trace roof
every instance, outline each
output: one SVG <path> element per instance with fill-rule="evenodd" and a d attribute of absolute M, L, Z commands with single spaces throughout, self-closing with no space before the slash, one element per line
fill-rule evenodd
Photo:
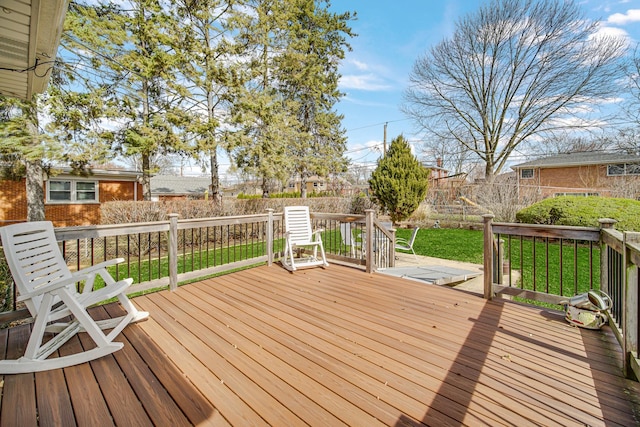
<path fill-rule="evenodd" d="M 69 0 L 5 0 L 0 7 L 0 95 L 25 99 L 30 99 L 33 94 L 43 92 L 48 83 L 60 40 Z"/>
<path fill-rule="evenodd" d="M 599 165 L 623 163 L 633 163 L 640 162 L 640 156 L 628 154 L 620 153 L 588 152 L 578 152 L 572 153 L 560 154 L 546 157 L 512 166 L 514 170 L 525 168 L 545 168 L 570 167 L 588 165 Z"/>
<path fill-rule="evenodd" d="M 89 168 L 89 173 L 88 177 L 101 178 L 107 178 L 115 180 L 121 179 L 136 180 L 143 175 L 143 172 L 134 170 L 116 169 L 111 169 Z M 50 178 L 55 178 L 55 176 L 66 176 L 70 175 L 82 177 L 84 175 L 78 175 L 71 167 L 59 167 L 54 169 L 60 172 L 58 175 L 54 175 Z"/>
<path fill-rule="evenodd" d="M 208 190 L 211 183 L 211 177 L 179 176 L 159 175 L 151 177 L 151 191 L 152 195 L 202 195 Z"/>

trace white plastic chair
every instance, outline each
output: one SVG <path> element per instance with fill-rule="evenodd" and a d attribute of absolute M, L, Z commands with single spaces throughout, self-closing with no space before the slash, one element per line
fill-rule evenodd
<path fill-rule="evenodd" d="M 105 268 L 124 261 L 120 258 L 98 264 L 73 273 L 68 269 L 56 240 L 52 223 L 48 221 L 15 224 L 0 228 L 0 234 L 6 259 L 19 293 L 18 301 L 23 301 L 34 319 L 32 331 L 23 357 L 16 360 L 0 360 L 0 374 L 10 374 L 41 371 L 66 367 L 90 361 L 121 349 L 124 344 L 112 341 L 130 322 L 139 321 L 148 317 L 148 313 L 137 310 L 124 292 L 133 283 L 131 278 L 116 282 Z M 127 313 L 122 317 L 99 321 L 94 321 L 86 308 L 116 296 Z M 94 348 L 70 355 L 47 358 L 79 332 L 87 332 L 96 344 Z M 93 289 L 94 281 L 98 274 L 106 284 L 101 289 Z M 43 341 L 45 332 L 54 333 L 53 337 L 47 341 Z M 83 282 L 83 289 L 80 294 L 75 287 L 78 282 Z M 102 330 L 112 329 L 107 335 Z"/>
<path fill-rule="evenodd" d="M 415 227 L 409 240 L 401 238 L 396 238 L 395 249 L 398 250 L 411 251 L 417 263 L 418 259 L 413 248 L 414 243 L 419 229 L 419 227 Z"/>
<path fill-rule="evenodd" d="M 309 208 L 306 206 L 290 206 L 284 208 L 284 222 L 286 243 L 284 255 L 281 262 L 284 267 L 289 270 L 294 271 L 298 268 L 317 266 L 328 267 L 320 233 L 324 230 L 312 230 Z M 294 257 L 294 250 L 300 247 L 313 247 L 313 253 L 312 257 L 298 258 Z M 320 258 L 318 258 L 318 248 L 320 253 Z"/>
<path fill-rule="evenodd" d="M 342 243 L 344 246 L 348 246 L 350 251 L 350 256 L 354 257 L 356 254 L 356 250 L 358 249 L 362 250 L 362 242 L 356 239 L 353 232 L 355 227 L 355 224 L 349 222 L 345 222 L 340 224 L 340 228 Z"/>

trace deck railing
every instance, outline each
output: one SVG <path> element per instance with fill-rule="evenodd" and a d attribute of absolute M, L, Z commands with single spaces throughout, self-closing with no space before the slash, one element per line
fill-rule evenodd
<path fill-rule="evenodd" d="M 608 222 L 602 229 L 602 256 L 601 289 L 610 295 L 613 303 L 611 310 L 609 310 L 610 324 L 622 348 L 625 359 L 623 364 L 626 376 L 633 372 L 636 378 L 640 378 L 640 362 L 639 358 L 640 350 L 639 340 L 640 334 L 640 324 L 639 320 L 640 304 L 639 292 L 640 286 L 640 278 L 638 271 L 640 264 L 640 233 L 626 232 L 622 233 L 612 228 L 612 223 Z"/>
<path fill-rule="evenodd" d="M 638 267 L 640 263 L 640 233 L 622 233 L 613 229 L 615 221 L 604 219 L 600 221 L 601 227 L 577 227 L 523 224 L 492 223 L 493 215 L 484 215 L 484 298 L 505 295 L 554 304 L 559 304 L 572 296 L 596 289 L 606 292 L 614 303 L 609 311 L 610 324 L 616 335 L 625 355 L 624 367 L 626 376 L 640 378 L 638 338 L 640 334 L 638 315 L 640 304 L 638 297 L 639 282 Z"/>
<path fill-rule="evenodd" d="M 142 223 L 55 228 L 56 239 L 60 242 L 64 257 L 71 269 L 76 270 L 113 258 L 124 258 L 124 262 L 113 267 L 111 273 L 118 279 L 131 277 L 133 282 L 129 294 L 141 293 L 160 288 L 176 289 L 179 283 L 186 283 L 212 275 L 263 263 L 271 264 L 282 256 L 285 241 L 282 213 L 275 213 L 270 208 L 265 214 L 181 220 L 174 214 L 169 215 L 169 220 Z M 322 238 L 328 258 L 364 267 L 369 273 L 381 268 L 393 266 L 394 235 L 393 230 L 384 229 L 371 209 L 364 215 L 348 215 L 317 213 L 310 214 L 314 225 L 323 229 Z M 10 288 L 3 293 L 7 295 L 4 312 L 0 314 L 0 324 L 27 317 L 29 312 L 16 306 L 16 291 L 10 282 Z M 361 243 L 357 251 L 343 244 L 339 226 L 342 222 L 352 223 L 357 237 Z M 375 239 L 375 244 L 368 248 L 371 239 Z"/>

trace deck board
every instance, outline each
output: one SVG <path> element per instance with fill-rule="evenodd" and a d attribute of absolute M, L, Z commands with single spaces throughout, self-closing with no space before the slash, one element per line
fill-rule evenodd
<path fill-rule="evenodd" d="M 134 303 L 151 314 L 147 321 L 128 326 L 118 340 L 126 344 L 122 350 L 88 364 L 36 374 L 5 375 L 0 414 L 0 425 L 87 425 L 319 425 L 398 425 L 516 425 L 621 426 L 640 425 L 640 386 L 621 377 L 621 351 L 610 330 L 592 331 L 572 327 L 563 320 L 561 313 L 504 300 L 487 301 L 472 293 L 334 265 L 289 273 L 278 266 L 255 268 L 187 285 L 174 292 L 165 291 L 134 298 Z M 29 332 L 27 324 L 0 334 L 0 356 L 12 357 L 23 348 Z M 123 311 L 117 304 L 93 309 L 93 317 L 117 316 Z M 83 333 L 60 349 L 62 355 L 90 342 Z"/>

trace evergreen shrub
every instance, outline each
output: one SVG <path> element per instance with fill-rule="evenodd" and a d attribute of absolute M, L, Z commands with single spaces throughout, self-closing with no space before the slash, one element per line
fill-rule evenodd
<path fill-rule="evenodd" d="M 369 181 L 373 200 L 387 211 L 392 221 L 397 223 L 407 218 L 414 213 L 427 194 L 428 186 L 429 170 L 424 167 L 412 153 L 408 141 L 401 135 L 392 140 L 387 154 L 379 160 L 376 168 L 373 172 Z"/>

